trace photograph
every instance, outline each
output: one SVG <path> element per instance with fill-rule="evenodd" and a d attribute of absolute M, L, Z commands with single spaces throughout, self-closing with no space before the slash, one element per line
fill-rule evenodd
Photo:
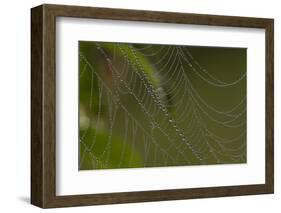
<path fill-rule="evenodd" d="M 132 168 L 198 165 L 247 163 L 246 121 L 246 99 L 247 48 L 235 48 L 149 44 L 109 43 L 110 42 L 79 41 L 79 170 L 99 169 Z"/>

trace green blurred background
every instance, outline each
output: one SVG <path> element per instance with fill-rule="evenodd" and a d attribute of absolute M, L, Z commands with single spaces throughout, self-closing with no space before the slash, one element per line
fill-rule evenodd
<path fill-rule="evenodd" d="M 98 169 L 131 168 L 195 165 L 238 163 L 246 163 L 246 56 L 247 50 L 243 48 L 231 48 L 165 45 L 112 43 L 86 41 L 79 41 L 79 148 L 79 170 Z"/>

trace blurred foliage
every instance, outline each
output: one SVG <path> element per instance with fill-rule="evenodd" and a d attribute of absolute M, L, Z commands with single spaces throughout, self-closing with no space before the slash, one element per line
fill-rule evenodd
<path fill-rule="evenodd" d="M 85 59 L 79 57 L 79 93 L 80 159 L 79 166 L 81 170 L 93 169 L 136 168 L 155 165 L 163 166 L 166 159 L 162 156 L 157 155 L 157 149 L 168 149 L 168 155 L 176 158 L 176 162 L 169 162 L 168 165 L 186 165 L 180 150 L 173 147 L 166 135 L 172 135 L 174 145 L 184 149 L 184 153 L 191 161 L 190 165 L 202 164 L 190 149 L 185 149 L 182 145 L 177 128 L 180 129 L 192 139 L 196 147 L 207 139 L 218 152 L 216 156 L 211 152 L 206 154 L 204 164 L 212 164 L 217 163 L 217 156 L 222 160 L 218 163 L 236 163 L 245 162 L 246 158 L 233 158 L 231 156 L 246 155 L 245 141 L 246 133 L 235 143 L 228 143 L 226 149 L 216 142 L 227 138 L 232 138 L 246 131 L 246 113 L 241 113 L 246 106 L 246 102 L 230 114 L 218 113 L 220 111 L 226 111 L 246 96 L 246 79 L 231 87 L 215 87 L 202 80 L 201 76 L 212 82 L 210 75 L 220 78 L 216 83 L 233 81 L 246 72 L 246 50 L 239 49 L 198 47 L 189 46 L 188 50 L 208 68 L 208 73 L 203 72 L 198 65 L 193 64 L 198 73 L 194 72 L 187 64 L 181 64 L 182 71 L 187 74 L 190 81 L 180 85 L 177 84 L 184 82 L 176 69 L 179 56 L 178 52 L 159 51 L 163 45 L 151 45 L 151 53 L 156 52 L 160 54 L 151 54 L 139 49 L 146 48 L 147 44 L 129 44 L 83 41 L 79 41 L 79 51 Z M 151 132 L 152 122 L 132 95 L 126 93 L 120 97 L 116 88 L 125 90 L 124 84 L 120 84 L 120 79 L 131 84 L 134 93 L 139 94 L 139 90 L 148 93 L 143 87 L 152 88 L 151 93 L 157 94 L 160 99 L 159 104 L 167 108 L 169 114 L 176 118 L 184 121 L 176 128 L 169 127 L 165 129 L 164 133 L 157 129 L 153 130 L 153 136 L 159 147 L 151 145 L 149 153 L 143 149 L 143 132 Z M 128 137 L 124 138 L 124 125 L 129 112 L 143 127 L 142 131 L 137 132 L 133 136 L 134 124 L 130 123 Z M 118 106 L 117 101 L 126 105 L 128 112 L 118 112 L 116 116 L 116 124 L 112 130 L 110 125 L 113 115 L 110 115 L 111 108 Z M 124 70 L 124 60 L 129 64 L 127 76 L 119 76 L 117 81 L 112 71 L 112 62 L 117 70 Z M 237 115 L 237 119 L 228 124 L 233 125 L 241 122 L 245 124 L 233 129 L 214 122 L 213 118 L 222 123 Z M 168 122 L 163 114 L 158 113 L 153 118 L 164 126 Z M 164 61 L 167 67 L 160 72 L 161 67 L 156 64 L 164 55 L 169 55 L 168 60 Z M 193 108 L 191 114 L 183 114 L 185 106 Z M 137 73 L 142 81 L 135 80 L 132 73 Z M 194 97 L 184 95 L 187 89 Z M 211 110 L 203 101 L 213 106 L 215 110 Z M 213 133 L 205 132 L 204 128 L 208 128 Z M 116 96 L 118 100 L 112 99 L 111 95 Z M 180 107 L 175 106 L 178 102 L 182 103 Z M 141 94 L 141 98 L 151 94 Z M 203 152 L 209 147 L 202 147 Z M 145 57 L 148 53 L 152 57 Z M 102 87 L 101 82 L 105 83 Z"/>
<path fill-rule="evenodd" d="M 82 165 L 80 165 L 80 169 L 90 169 L 94 168 L 99 169 L 108 168 L 106 169 L 115 168 L 133 168 L 142 167 L 143 165 L 140 154 L 132 149 L 129 144 L 128 144 L 121 138 L 120 138 L 109 136 L 108 132 L 101 131 L 97 132 L 93 127 L 89 129 L 84 131 L 80 131 L 80 135 L 83 135 L 84 140 L 82 141 L 85 143 L 80 146 L 80 152 L 83 156 Z M 110 149 L 110 155 L 108 156 L 103 154 L 104 151 Z M 107 142 L 110 137 L 111 142 L 110 147 Z M 92 145 L 95 140 L 95 143 L 93 147 Z M 95 156 L 103 156 L 100 158 Z M 92 146 L 91 150 L 88 149 Z"/>

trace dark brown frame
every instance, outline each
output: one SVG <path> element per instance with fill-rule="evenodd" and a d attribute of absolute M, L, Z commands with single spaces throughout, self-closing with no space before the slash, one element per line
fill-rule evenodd
<path fill-rule="evenodd" d="M 240 17 L 175 13 L 148 11 L 73 6 L 53 5 L 42 5 L 31 9 L 31 119 L 31 203 L 43 208 L 106 204 L 139 202 L 199 198 L 273 193 L 274 191 L 274 19 Z M 102 19 L 137 21 L 203 25 L 224 26 L 255 28 L 261 28 L 265 29 L 266 35 L 266 125 L 266 165 L 265 169 L 266 173 L 266 183 L 255 185 L 227 186 L 202 188 L 131 192 L 113 193 L 82 195 L 56 196 L 56 139 L 56 106 L 55 102 L 56 98 L 55 92 L 56 88 L 55 82 L 56 74 L 56 70 L 55 66 L 56 62 L 55 54 L 56 50 L 56 17 L 72 17 Z"/>

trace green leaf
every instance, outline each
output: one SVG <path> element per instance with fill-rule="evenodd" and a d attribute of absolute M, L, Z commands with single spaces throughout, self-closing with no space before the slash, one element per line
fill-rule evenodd
<path fill-rule="evenodd" d="M 128 59 L 133 67 L 140 72 L 144 72 L 144 73 L 148 79 L 153 85 L 156 89 L 161 86 L 160 85 L 160 80 L 155 71 L 155 68 L 151 65 L 150 61 L 131 45 L 127 44 L 118 44 L 118 45 L 110 43 L 101 43 L 101 47 L 109 51 L 113 54 L 117 55 L 117 57 L 124 58 L 124 57 Z"/>

